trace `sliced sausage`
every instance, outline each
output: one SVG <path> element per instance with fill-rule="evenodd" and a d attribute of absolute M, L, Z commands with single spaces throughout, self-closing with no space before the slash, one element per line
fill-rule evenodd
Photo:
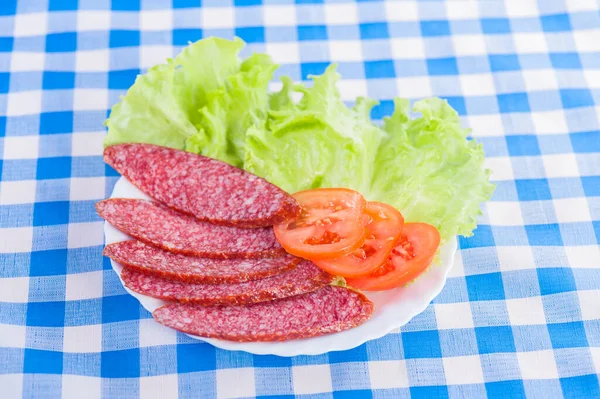
<path fill-rule="evenodd" d="M 107 147 L 104 152 L 104 160 L 142 191 L 148 195 L 172 208 L 212 223 L 244 227 L 262 227 L 271 226 L 298 214 L 301 210 L 295 199 L 279 188 L 263 179 L 248 172 L 221 161 L 180 150 L 148 144 L 133 144 L 129 143 Z"/>
<path fill-rule="evenodd" d="M 205 305 L 237 305 L 267 301 L 301 294 L 313 291 L 330 284 L 334 277 L 321 270 L 310 261 L 302 261 L 295 269 L 264 279 L 234 284 L 212 284 L 190 283 L 164 279 L 160 277 L 143 274 L 125 267 L 120 275 L 127 287 L 136 292 L 164 300 L 185 303 L 195 303 Z"/>
<path fill-rule="evenodd" d="M 327 286 L 310 293 L 273 301 L 241 306 L 214 306 L 206 307 L 197 305 L 174 303 L 166 305 L 155 310 L 152 315 L 159 323 L 186 333 L 202 337 L 242 342 L 259 341 L 282 341 L 300 338 L 307 338 L 346 330 L 357 326 L 369 319 L 373 311 L 373 304 L 363 294 L 341 287 Z"/>
<path fill-rule="evenodd" d="M 227 259 L 232 258 L 256 258 L 282 256 L 286 253 L 276 239 L 272 228 L 245 229 L 233 227 L 217 225 L 199 220 L 194 217 L 183 214 L 156 202 L 139 199 L 112 198 L 96 203 L 96 209 L 100 216 L 121 231 L 141 241 L 161 248 L 171 252 L 213 258 Z"/>

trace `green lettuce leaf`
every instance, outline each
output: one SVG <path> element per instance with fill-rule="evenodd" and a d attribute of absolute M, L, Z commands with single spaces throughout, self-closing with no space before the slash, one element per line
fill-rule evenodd
<path fill-rule="evenodd" d="M 344 104 L 336 87 L 340 76 L 332 64 L 323 75 L 314 77 L 312 87 L 308 88 L 301 84 L 293 85 L 290 79 L 284 79 L 282 91 L 270 97 L 271 110 L 264 126 L 254 126 L 247 132 L 245 148 L 244 168 L 266 179 L 290 192 L 319 187 L 348 187 L 364 193 L 370 185 L 376 153 L 384 133 L 369 120 L 370 109 L 378 102 L 367 99 L 359 99 L 355 108 L 351 109 Z M 296 104 L 290 99 L 293 91 L 302 93 L 302 99 Z"/>
<path fill-rule="evenodd" d="M 346 187 L 359 191 L 368 199 L 388 203 L 399 209 L 408 221 L 421 221 L 435 225 L 445 240 L 457 234 L 470 235 L 475 227 L 481 204 L 491 197 L 494 187 L 489 182 L 489 172 L 483 168 L 484 152 L 479 143 L 467 139 L 468 131 L 462 127 L 458 115 L 444 100 L 433 98 L 419 101 L 411 108 L 408 99 L 395 99 L 395 112 L 380 127 L 370 120 L 370 111 L 378 102 L 367 98 L 358 98 L 352 109 L 342 101 L 337 86 L 340 76 L 333 64 L 320 76 L 311 76 L 312 86 L 294 83 L 290 77 L 282 76 L 282 90 L 269 93 L 268 86 L 277 67 L 269 56 L 257 53 L 241 61 L 238 55 L 245 44 L 239 39 L 231 41 L 215 38 L 208 38 L 191 44 L 177 57 L 153 68 L 137 78 L 135 83 L 114 107 L 106 123 L 108 130 L 104 146 L 125 142 L 144 142 L 182 149 L 225 161 L 263 177 L 289 192 L 321 187 Z M 294 93 L 302 97 L 298 102 L 293 101 Z"/>
<path fill-rule="evenodd" d="M 260 54 L 253 54 L 241 64 L 239 72 L 232 74 L 225 79 L 223 87 L 207 94 L 207 105 L 199 109 L 200 119 L 198 126 L 199 131 L 186 141 L 186 150 L 221 160 L 242 168 L 245 150 L 246 132 L 251 126 L 262 126 L 266 119 L 269 105 L 268 86 L 277 67 L 268 55 Z"/>
<path fill-rule="evenodd" d="M 216 38 L 208 38 L 187 46 L 175 59 L 151 68 L 145 75 L 139 75 L 130 89 L 112 109 L 110 116 L 106 123 L 108 134 L 103 142 L 105 146 L 126 142 L 135 142 L 148 143 L 184 149 L 186 140 L 197 133 L 196 125 L 201 119 L 198 110 L 206 104 L 208 93 L 220 89 L 227 77 L 239 70 L 240 64 L 238 54 L 245 44 L 240 38 L 233 41 Z"/>
<path fill-rule="evenodd" d="M 492 195 L 494 187 L 489 181 L 490 171 L 483 168 L 484 154 L 482 146 L 473 140 L 467 140 L 468 130 L 462 127 L 457 113 L 445 101 L 438 98 L 431 98 L 414 103 L 413 111 L 422 115 L 412 120 L 409 115 L 410 106 L 407 100 L 395 99 L 395 113 L 384 121 L 384 129 L 389 135 L 382 143 L 377 154 L 376 171 L 368 197 L 391 204 L 400 210 L 408 221 L 418 221 L 430 223 L 438 228 L 442 237 L 446 239 L 457 234 L 468 236 L 476 226 L 476 217 L 481 214 L 480 203 L 487 201 Z"/>

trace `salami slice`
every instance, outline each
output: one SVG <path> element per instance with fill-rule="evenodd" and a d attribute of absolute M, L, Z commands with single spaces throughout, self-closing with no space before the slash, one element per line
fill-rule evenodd
<path fill-rule="evenodd" d="M 373 304 L 363 294 L 340 287 L 328 286 L 310 293 L 269 302 L 264 302 L 243 306 L 205 306 L 175 303 L 166 305 L 155 310 L 152 315 L 159 323 L 186 333 L 202 337 L 242 342 L 259 341 L 282 341 L 300 338 L 307 338 L 349 329 L 361 324 L 370 318 L 373 310 Z"/>
<path fill-rule="evenodd" d="M 142 273 L 185 282 L 194 283 L 216 284 L 223 283 L 237 283 L 269 277 L 295 268 L 301 259 L 287 254 L 281 257 L 252 259 L 218 259 L 204 258 L 172 253 L 136 240 L 129 240 L 107 245 L 102 254 L 129 268 Z"/>
<path fill-rule="evenodd" d="M 118 229 L 139 240 L 172 252 L 211 258 L 227 259 L 232 258 L 258 258 L 274 256 L 283 256 L 285 252 L 276 239 L 272 228 L 244 229 L 212 224 L 178 212 L 156 202 L 138 199 L 113 198 L 101 201 L 96 204 L 96 209 L 100 216 Z"/>
<path fill-rule="evenodd" d="M 334 277 L 323 271 L 309 261 L 302 261 L 295 269 L 269 278 L 235 284 L 211 284 L 189 283 L 164 279 L 156 276 L 146 275 L 130 269 L 124 268 L 121 274 L 121 278 L 129 289 L 142 294 L 169 301 L 200 304 L 205 306 L 214 305 L 239 305 L 266 301 L 293 296 L 317 290 L 332 282 Z"/>
<path fill-rule="evenodd" d="M 104 160 L 146 194 L 172 208 L 212 223 L 245 227 L 262 227 L 271 226 L 298 214 L 300 209 L 295 199 L 279 188 L 263 179 L 241 169 L 218 160 L 179 150 L 147 144 L 121 144 L 106 148 L 104 152 Z"/>

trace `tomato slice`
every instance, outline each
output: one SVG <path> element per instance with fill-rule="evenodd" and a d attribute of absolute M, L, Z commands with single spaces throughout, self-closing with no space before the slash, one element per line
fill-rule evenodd
<path fill-rule="evenodd" d="M 299 217 L 274 226 L 274 231 L 278 240 L 288 253 L 311 260 L 320 259 L 329 259 L 344 256 L 352 252 L 363 244 L 365 240 L 365 231 L 362 220 L 362 215 L 366 202 L 361 194 L 353 190 L 336 188 L 336 189 L 327 188 L 302 191 L 293 195 L 301 207 L 301 213 Z"/>
<path fill-rule="evenodd" d="M 366 234 L 365 242 L 361 247 L 350 254 L 343 257 L 334 259 L 317 260 L 313 262 L 318 266 L 331 274 L 346 277 L 358 277 L 366 275 L 378 268 L 387 260 L 400 237 L 404 223 L 404 219 L 401 213 L 392 206 L 377 202 L 368 202 L 363 214 L 363 222 L 365 226 Z"/>
<path fill-rule="evenodd" d="M 378 291 L 391 289 L 406 284 L 414 279 L 422 273 L 431 263 L 435 255 L 440 242 L 440 236 L 438 230 L 434 227 L 428 224 L 422 223 L 409 223 L 404 225 L 401 237 L 387 261 L 378 269 L 373 272 L 368 276 L 354 279 L 347 279 L 347 285 L 368 291 Z"/>

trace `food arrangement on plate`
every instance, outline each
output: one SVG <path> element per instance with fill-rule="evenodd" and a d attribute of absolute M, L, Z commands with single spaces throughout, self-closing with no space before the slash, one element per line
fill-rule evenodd
<path fill-rule="evenodd" d="M 473 140 L 469 140 L 456 112 L 443 100 L 436 98 L 421 100 L 410 108 L 408 100 L 395 99 L 395 112 L 379 126 L 370 120 L 370 111 L 378 102 L 360 97 L 351 109 L 341 99 L 336 84 L 340 77 L 331 65 L 323 75 L 314 77 L 312 87 L 296 84 L 284 75 L 281 91 L 271 92 L 267 89 L 277 67 L 266 54 L 254 54 L 240 61 L 243 41 L 208 38 L 189 45 L 180 55 L 138 77 L 126 95 L 111 109 L 103 159 L 133 186 L 124 198 L 112 197 L 95 205 L 99 214 L 111 226 L 128 235 L 108 243 L 103 253 L 118 265 L 122 282 L 147 307 L 144 297 L 161 300 L 149 309 L 158 323 L 206 340 L 276 344 L 282 341 L 322 339 L 366 328 L 378 318 L 391 316 L 378 308 L 383 294 L 408 290 L 448 257 L 444 248 L 452 244 L 456 235 L 471 235 L 482 203 L 489 199 L 493 191 L 488 171 L 483 168 L 484 150 Z M 389 333 L 391 322 L 379 333 L 369 333 L 367 339 Z"/>

